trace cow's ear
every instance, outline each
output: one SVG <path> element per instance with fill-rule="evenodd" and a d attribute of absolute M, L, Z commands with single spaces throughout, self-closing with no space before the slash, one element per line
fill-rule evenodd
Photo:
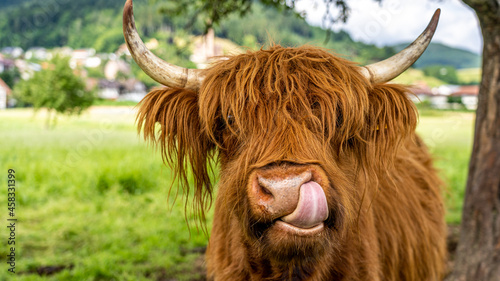
<path fill-rule="evenodd" d="M 392 161 L 402 143 L 415 136 L 415 131 L 418 119 L 418 113 L 414 104 L 408 97 L 409 90 L 401 85 L 383 83 L 385 84 L 375 84 L 369 93 L 369 98 L 370 106 L 365 135 L 371 148 L 371 153 L 375 154 L 373 156 L 382 161 Z"/>
<path fill-rule="evenodd" d="M 189 187 L 189 167 L 193 172 L 195 192 L 194 190 L 195 210 L 200 219 L 204 222 L 204 208 L 211 203 L 212 195 L 212 185 L 210 180 L 208 163 L 214 146 L 204 134 L 200 124 L 197 92 L 191 90 L 178 88 L 162 88 L 150 92 L 140 103 L 137 118 L 139 134 L 142 130 L 145 139 L 158 147 L 166 164 L 173 168 L 176 179 L 180 181 L 186 195 L 190 194 Z"/>

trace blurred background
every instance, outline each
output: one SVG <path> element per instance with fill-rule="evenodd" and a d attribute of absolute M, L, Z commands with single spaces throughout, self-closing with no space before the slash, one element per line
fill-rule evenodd
<path fill-rule="evenodd" d="M 47 0 L 1 0 L 0 9 L 0 182 L 6 183 L 9 169 L 15 169 L 16 177 L 16 274 L 1 269 L 0 280 L 204 280 L 204 252 L 209 237 L 196 224 L 190 212 L 185 215 L 184 197 L 177 190 L 170 169 L 164 166 L 158 153 L 138 136 L 135 124 L 135 106 L 150 89 L 159 85 L 144 74 L 131 58 L 123 39 L 121 14 L 125 0 Z M 394 82 L 412 85 L 413 99 L 421 113 L 418 131 L 431 150 L 446 187 L 444 194 L 447 211 L 446 219 L 452 230 L 460 221 L 481 72 L 481 38 L 474 13 L 456 0 L 440 1 L 350 1 L 349 17 L 345 24 L 341 7 L 326 7 L 323 1 L 302 0 L 292 9 L 283 8 L 271 1 L 251 1 L 251 8 L 214 20 L 202 9 L 204 1 L 135 0 L 134 4 L 137 27 L 148 48 L 166 61 L 189 68 L 205 68 L 214 57 L 236 54 L 269 46 L 272 42 L 286 46 L 309 44 L 329 49 L 338 55 L 363 65 L 387 58 L 404 48 L 423 31 L 436 8 L 443 10 L 435 38 L 423 56 Z M 9 247 L 2 242 L 0 260 L 4 266 Z M 7 188 L 0 188 L 0 195 L 7 209 Z M 0 239 L 6 242 L 9 234 L 5 229 L 0 232 Z M 210 211 L 206 223 L 209 231 L 212 215 Z M 2 212 L 2 221 L 7 222 L 7 212 Z"/>

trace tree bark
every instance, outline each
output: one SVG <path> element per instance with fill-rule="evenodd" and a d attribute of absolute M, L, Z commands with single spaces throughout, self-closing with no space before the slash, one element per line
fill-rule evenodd
<path fill-rule="evenodd" d="M 500 0 L 462 0 L 475 10 L 479 20 L 484 40 L 482 81 L 480 86 L 479 99 L 475 127 L 474 144 L 469 167 L 469 173 L 464 204 L 460 237 L 453 269 L 447 280 L 494 281 L 500 280 Z"/>

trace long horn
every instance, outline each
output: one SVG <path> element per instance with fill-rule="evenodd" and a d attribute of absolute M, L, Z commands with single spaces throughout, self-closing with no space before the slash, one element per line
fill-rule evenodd
<path fill-rule="evenodd" d="M 154 80 L 166 86 L 184 88 L 195 90 L 199 89 L 204 77 L 203 70 L 193 69 L 189 69 L 177 66 L 164 61 L 152 53 L 145 45 L 141 39 L 136 29 L 133 13 L 133 0 L 127 0 L 124 7 L 123 18 L 123 29 L 125 40 L 133 58 L 143 71 Z"/>
<path fill-rule="evenodd" d="M 380 83 L 390 81 L 399 75 L 411 66 L 423 53 L 429 44 L 435 32 L 438 22 L 440 13 L 440 9 L 437 9 L 427 27 L 417 39 L 407 47 L 393 56 L 385 60 L 362 67 L 360 67 L 360 72 L 373 83 Z"/>

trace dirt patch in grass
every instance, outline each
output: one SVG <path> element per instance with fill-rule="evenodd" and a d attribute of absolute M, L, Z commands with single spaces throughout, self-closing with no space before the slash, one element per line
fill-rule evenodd
<path fill-rule="evenodd" d="M 147 272 L 145 275 L 148 279 L 159 281 L 206 281 L 206 271 L 205 258 L 204 254 L 197 256 L 193 264 L 180 266 L 172 270 L 168 270 L 164 268 L 160 267 Z"/>
<path fill-rule="evenodd" d="M 74 267 L 73 263 L 69 265 L 54 265 L 40 266 L 36 268 L 30 269 L 29 271 L 25 272 L 19 272 L 22 274 L 36 274 L 40 276 L 51 276 L 56 274 L 64 270 L 70 270 L 74 268 Z"/>
<path fill-rule="evenodd" d="M 181 248 L 181 255 L 183 256 L 190 255 L 194 257 L 193 262 L 188 264 L 179 264 L 177 267 L 168 269 L 161 267 L 154 268 L 146 272 L 145 277 L 151 280 L 160 281 L 206 281 L 206 266 L 205 257 L 206 247 L 196 247 L 191 249 L 185 248 Z"/>

